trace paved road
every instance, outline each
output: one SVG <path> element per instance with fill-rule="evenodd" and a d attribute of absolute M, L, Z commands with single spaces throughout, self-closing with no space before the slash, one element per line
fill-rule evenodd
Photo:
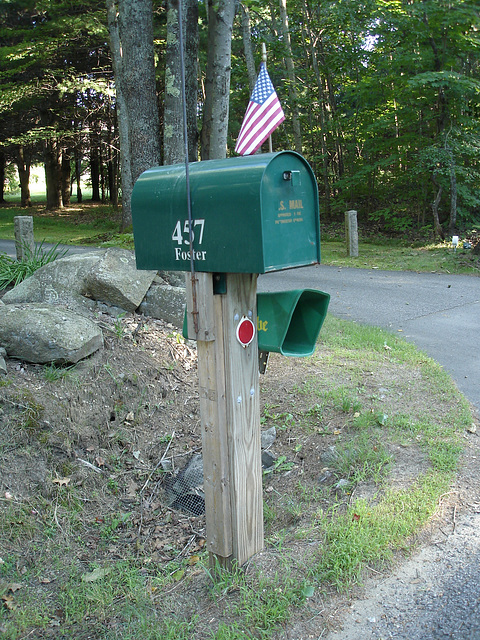
<path fill-rule="evenodd" d="M 441 364 L 452 375 L 460 389 L 475 406 L 480 410 L 480 278 L 469 276 L 387 271 L 333 267 L 321 265 L 262 275 L 259 279 L 259 291 L 273 291 L 300 288 L 317 288 L 331 295 L 329 310 L 335 316 L 385 328 L 397 332 L 416 345 Z"/>
<path fill-rule="evenodd" d="M 480 278 L 469 276 L 400 272 L 334 267 L 319 265 L 262 275 L 259 280 L 259 291 L 271 291 L 302 288 L 316 288 L 331 294 L 329 311 L 336 316 L 401 332 L 406 339 L 414 343 L 442 365 L 452 375 L 460 389 L 475 406 L 480 410 Z M 0 251 L 15 256 L 14 242 L 0 239 Z M 69 253 L 91 251 L 91 248 L 68 246 Z"/>

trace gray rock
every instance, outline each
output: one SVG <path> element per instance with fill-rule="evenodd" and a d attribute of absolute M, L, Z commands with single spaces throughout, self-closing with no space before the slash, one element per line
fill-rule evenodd
<path fill-rule="evenodd" d="M 156 275 L 156 271 L 136 270 L 135 257 L 130 251 L 116 248 L 110 248 L 105 252 L 104 257 L 95 264 L 87 275 L 85 281 L 87 295 L 98 301 L 122 308 L 127 311 L 135 311 L 142 301 Z"/>
<path fill-rule="evenodd" d="M 261 461 L 263 470 L 271 468 L 274 464 L 276 460 L 276 456 L 274 456 L 271 452 L 267 451 L 262 451 L 261 456 Z"/>
<path fill-rule="evenodd" d="M 327 469 L 324 469 L 320 475 L 318 479 L 318 483 L 321 484 L 325 484 L 330 481 L 333 477 L 333 473 Z"/>
<path fill-rule="evenodd" d="M 4 357 L 0 355 L 0 373 L 1 375 L 5 375 L 7 374 L 7 370 L 6 363 Z"/>
<path fill-rule="evenodd" d="M 320 459 L 323 466 L 329 467 L 330 466 L 334 466 L 337 461 L 341 458 L 336 449 L 335 446 L 329 446 L 327 450 L 323 452 Z"/>
<path fill-rule="evenodd" d="M 166 283 L 174 287 L 185 288 L 185 272 L 163 271 L 159 271 L 158 274 L 163 280 Z"/>
<path fill-rule="evenodd" d="M 275 426 L 261 432 L 261 449 L 267 449 L 275 442 L 276 438 L 276 430 Z"/>
<path fill-rule="evenodd" d="M 101 331 L 95 323 L 65 308 L 33 303 L 35 304 L 9 304 L 0 308 L 0 342 L 5 348 L 9 356 L 35 363 L 75 363 L 91 354 L 103 346 L 103 336 Z"/>
<path fill-rule="evenodd" d="M 175 287 L 168 285 L 164 285 L 154 282 L 151 286 L 139 307 L 138 311 L 144 315 L 169 322 L 180 329 L 183 325 L 184 315 L 186 300 L 185 288 L 179 287 Z"/>
<path fill-rule="evenodd" d="M 31 276 L 6 293 L 2 299 L 5 304 L 32 303 L 46 303 L 52 305 L 65 305 L 80 311 L 92 307 L 92 302 L 83 296 L 86 291 L 85 278 L 91 270 L 101 259 L 104 254 L 101 252 L 71 255 L 54 261 L 40 268 Z"/>

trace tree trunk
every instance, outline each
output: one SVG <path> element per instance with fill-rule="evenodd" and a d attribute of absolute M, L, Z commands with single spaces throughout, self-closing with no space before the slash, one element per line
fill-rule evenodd
<path fill-rule="evenodd" d="M 185 154 L 183 123 L 183 111 L 181 77 L 181 62 L 179 46 L 179 23 L 178 0 L 169 0 L 167 16 L 167 34 L 164 111 L 164 136 L 163 140 L 165 165 L 183 162 Z M 198 138 L 197 123 L 197 61 L 198 39 L 198 0 L 182 0 L 182 12 L 184 20 L 183 31 L 185 71 L 185 87 L 187 120 L 188 154 L 190 162 L 198 160 L 197 145 Z"/>
<path fill-rule="evenodd" d="M 78 149 L 75 149 L 75 178 L 77 194 L 77 203 L 81 203 L 83 198 L 82 194 L 81 185 L 81 158 Z"/>
<path fill-rule="evenodd" d="M 256 80 L 256 71 L 252 47 L 249 11 L 243 4 L 240 4 L 241 19 L 243 43 L 248 76 L 250 96 L 253 92 Z"/>
<path fill-rule="evenodd" d="M 142 172 L 151 167 L 160 164 L 160 148 L 159 117 L 156 93 L 153 36 L 153 13 L 151 0 L 118 0 L 118 11 L 114 0 L 107 0 L 107 13 L 117 97 L 117 113 L 119 125 L 122 180 L 122 229 L 131 224 L 131 208 L 130 201 L 133 184 Z"/>
<path fill-rule="evenodd" d="M 440 223 L 438 209 L 439 211 L 439 206 L 443 189 L 436 179 L 435 172 L 431 178 L 434 185 L 437 190 L 437 193 L 434 200 L 432 204 L 432 210 L 434 222 L 434 233 L 436 237 L 440 237 L 443 241 L 445 239 L 445 235 Z"/>
<path fill-rule="evenodd" d="M 132 178 L 133 183 L 147 169 L 160 164 L 159 116 L 156 94 L 153 36 L 153 17 L 152 0 L 119 0 L 119 31 L 123 59 L 121 83 L 123 94 L 127 105 L 129 142 Z"/>
<path fill-rule="evenodd" d="M 46 186 L 47 210 L 62 208 L 62 191 L 61 168 L 61 154 L 58 142 L 54 139 L 46 140 L 45 147 L 45 172 Z"/>
<path fill-rule="evenodd" d="M 112 57 L 112 64 L 115 78 L 116 112 L 118 127 L 120 154 L 120 172 L 122 199 L 122 230 L 131 224 L 132 217 L 131 212 L 131 194 L 133 189 L 128 128 L 128 118 L 127 105 L 123 93 L 122 87 L 123 67 L 124 63 L 122 55 L 122 50 L 119 32 L 118 15 L 115 0 L 107 0 L 107 16 L 110 39 L 110 46 Z"/>
<path fill-rule="evenodd" d="M 201 139 L 201 156 L 202 160 L 226 157 L 228 124 L 230 79 L 231 67 L 231 41 L 235 8 L 235 0 L 208 0 L 208 44 L 207 65 L 205 87 L 205 98 Z"/>
<path fill-rule="evenodd" d="M 324 191 L 325 214 L 328 216 L 330 212 L 330 186 L 328 176 L 328 165 L 329 163 L 327 141 L 327 134 L 325 125 L 326 111 L 326 101 L 323 78 L 321 77 L 315 45 L 316 39 L 310 28 L 311 18 L 310 11 L 308 6 L 306 0 L 303 0 L 303 11 L 305 28 L 307 32 L 313 71 L 316 79 L 318 91 L 319 101 L 318 115 L 320 126 L 320 131 L 319 135 L 321 148 L 322 166 L 322 175 Z"/>
<path fill-rule="evenodd" d="M 62 202 L 64 206 L 68 205 L 70 204 L 71 190 L 71 157 L 72 157 L 70 149 L 64 149 L 62 153 L 61 167 L 62 183 Z"/>
<path fill-rule="evenodd" d="M 91 178 L 92 194 L 91 198 L 92 202 L 100 202 L 100 172 L 99 151 L 95 141 L 93 140 L 93 136 L 91 136 L 90 163 L 90 172 Z"/>
<path fill-rule="evenodd" d="M 30 159 L 30 153 L 21 146 L 17 148 L 15 155 L 15 161 L 17 166 L 21 191 L 21 207 L 28 207 L 32 206 L 30 191 L 29 187 L 30 171 L 31 160 Z"/>
<path fill-rule="evenodd" d="M 292 117 L 294 136 L 294 148 L 298 153 L 302 153 L 302 139 L 298 103 L 298 97 L 292 52 L 290 34 L 288 24 L 288 18 L 287 13 L 286 0 L 280 0 L 280 14 L 285 50 L 286 51 L 285 60 L 287 71 L 287 75 L 289 82 L 289 92 L 292 110 Z"/>
<path fill-rule="evenodd" d="M 450 234 L 454 232 L 456 227 L 457 213 L 457 185 L 455 167 L 452 162 L 450 169 L 450 183 L 451 187 L 450 196 L 450 219 L 449 228 Z"/>

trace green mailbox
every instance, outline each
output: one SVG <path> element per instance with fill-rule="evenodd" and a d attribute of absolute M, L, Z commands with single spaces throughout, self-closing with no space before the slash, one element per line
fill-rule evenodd
<path fill-rule="evenodd" d="M 320 259 L 320 238 L 317 182 L 311 168 L 303 157 L 292 151 L 190 163 L 189 170 L 194 269 L 200 272 L 241 273 L 263 273 L 318 263 Z M 187 205 L 185 166 L 180 164 L 153 168 L 141 174 L 134 187 L 132 197 L 132 212 L 137 268 L 161 270 L 190 271 L 190 227 Z"/>

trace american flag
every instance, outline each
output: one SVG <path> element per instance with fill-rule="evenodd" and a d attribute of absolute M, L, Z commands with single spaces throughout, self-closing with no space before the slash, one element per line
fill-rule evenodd
<path fill-rule="evenodd" d="M 267 71 L 265 63 L 262 62 L 253 92 L 248 105 L 234 151 L 241 155 L 250 155 L 256 152 L 276 128 L 285 120 L 285 116 Z"/>

